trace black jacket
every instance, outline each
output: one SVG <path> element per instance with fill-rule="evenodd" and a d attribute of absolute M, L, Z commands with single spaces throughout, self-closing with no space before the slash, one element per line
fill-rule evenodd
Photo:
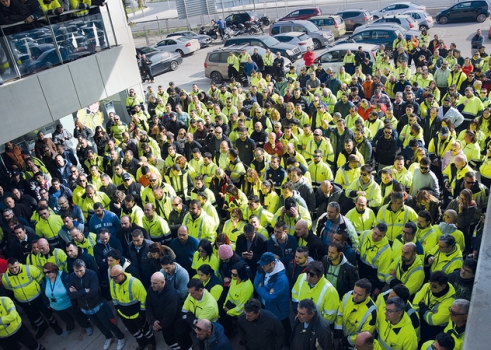
<path fill-rule="evenodd" d="M 183 221 L 184 216 L 188 213 L 188 209 L 186 205 L 183 204 L 183 206 L 180 215 L 177 211 L 173 210 L 170 212 L 169 217 L 168 223 L 174 238 L 177 234 L 177 230 L 181 225 Z"/>
<path fill-rule="evenodd" d="M 276 316 L 268 310 L 262 309 L 258 318 L 254 322 L 249 322 L 246 318 L 244 313 L 241 314 L 238 319 L 238 326 L 240 338 L 240 344 L 250 350 L 282 350 L 284 346 L 284 330 L 282 324 Z"/>
<path fill-rule="evenodd" d="M 72 292 L 68 291 L 69 297 L 72 299 L 76 299 L 80 308 L 84 310 L 88 310 L 94 308 L 103 302 L 102 296 L 100 292 L 99 284 L 99 280 L 97 276 L 97 273 L 89 269 L 86 269 L 85 274 L 80 278 L 75 275 L 75 273 L 70 274 L 68 286 L 76 288 L 76 292 Z M 87 288 L 89 291 L 85 292 Z"/>
<path fill-rule="evenodd" d="M 312 231 L 310 230 L 309 229 L 309 234 L 307 238 L 304 240 L 308 243 L 306 245 L 309 250 L 309 257 L 312 257 L 315 261 L 320 261 L 322 257 L 326 254 L 326 249 L 322 241 L 318 236 L 314 235 Z M 295 233 L 296 240 L 299 241 L 299 239 Z"/>
<path fill-rule="evenodd" d="M 342 300 L 343 296 L 354 288 L 355 282 L 359 279 L 357 270 L 355 266 L 354 266 L 346 260 L 343 264 L 342 262 L 338 273 L 336 288 L 338 292 L 340 300 Z M 327 273 L 331 264 L 326 254 L 321 260 L 324 267 L 325 274 Z"/>
<path fill-rule="evenodd" d="M 267 252 L 267 240 L 262 234 L 256 233 L 249 251 L 253 252 L 253 257 L 251 260 L 245 259 L 246 264 L 250 267 L 252 273 L 255 275 L 257 268 L 257 263 L 260 259 L 263 253 Z M 247 246 L 247 240 L 244 234 L 241 234 L 237 239 L 236 243 L 236 247 L 235 251 L 239 257 L 242 257 L 242 253 L 248 251 Z"/>
<path fill-rule="evenodd" d="M 131 229 L 125 230 L 123 229 L 119 229 L 116 234 L 116 238 L 118 238 L 121 243 L 123 251 L 120 253 L 122 253 L 124 257 L 128 258 L 129 256 L 129 246 L 132 241 L 131 233 L 135 230 L 138 229 L 142 231 L 145 239 L 150 239 L 148 234 L 146 230 L 144 228 L 137 225 L 133 223 Z"/>
<path fill-rule="evenodd" d="M 290 349 L 315 350 L 319 349 L 326 350 L 333 350 L 333 339 L 330 327 L 326 320 L 318 314 L 317 310 L 308 327 L 304 330 L 304 323 L 300 321 L 296 318 L 294 323 L 290 340 Z"/>
<path fill-rule="evenodd" d="M 153 271 L 154 273 L 152 260 L 149 256 L 149 246 L 154 243 L 151 240 L 145 239 L 143 244 L 138 252 L 135 246 L 132 242 L 129 247 L 129 259 L 133 265 L 137 268 L 141 277 L 141 281 L 147 289 L 150 285 L 150 281 Z"/>
<path fill-rule="evenodd" d="M 181 303 L 177 292 L 170 284 L 165 284 L 163 290 L 160 292 L 155 292 L 152 288 L 148 288 L 146 300 L 146 318 L 151 328 L 156 320 L 160 321 L 160 326 L 165 330 L 174 326 L 181 318 Z"/>
<path fill-rule="evenodd" d="M 80 248 L 78 248 L 79 253 L 78 254 L 77 258 L 74 259 L 67 256 L 67 267 L 68 273 L 72 273 L 73 271 L 73 264 L 76 259 L 80 259 L 84 261 L 86 265 L 86 268 L 98 273 L 98 267 L 95 260 L 93 256 L 89 255 L 84 249 Z"/>

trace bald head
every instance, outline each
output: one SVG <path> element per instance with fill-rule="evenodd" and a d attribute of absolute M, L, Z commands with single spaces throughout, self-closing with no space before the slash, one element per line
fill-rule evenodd
<path fill-rule="evenodd" d="M 370 332 L 366 331 L 358 334 L 355 341 L 355 345 L 356 349 L 365 350 L 372 350 L 373 348 L 373 344 L 374 340 L 373 336 Z"/>
<path fill-rule="evenodd" d="M 295 226 L 295 230 L 297 238 L 301 238 L 305 239 L 308 237 L 309 233 L 308 225 L 307 221 L 306 221 L 302 219 L 297 222 Z"/>
<path fill-rule="evenodd" d="M 164 289 L 165 283 L 165 277 L 162 272 L 158 271 L 159 272 L 155 272 L 151 277 L 151 286 L 152 290 L 156 292 L 160 292 Z"/>
<path fill-rule="evenodd" d="M 332 187 L 331 182 L 327 180 L 326 180 L 322 182 L 320 186 L 322 192 L 325 194 L 329 193 Z"/>
<path fill-rule="evenodd" d="M 110 271 L 111 274 L 114 275 L 118 275 L 124 272 L 123 268 L 122 266 L 118 264 L 118 265 L 113 266 Z"/>
<path fill-rule="evenodd" d="M 202 318 L 201 320 L 200 318 L 196 324 L 196 326 L 204 330 L 211 330 L 212 328 L 212 323 L 208 319 Z"/>
<path fill-rule="evenodd" d="M 455 210 L 449 209 L 445 211 L 444 214 L 446 214 L 449 219 L 453 222 L 455 222 L 457 218 L 457 212 Z"/>
<path fill-rule="evenodd" d="M 48 254 L 50 250 L 49 242 L 46 239 L 42 238 L 38 240 L 38 248 L 42 254 Z"/>
<path fill-rule="evenodd" d="M 411 242 L 404 244 L 403 248 L 407 249 L 408 252 L 415 253 L 417 252 L 417 247 L 415 243 Z"/>

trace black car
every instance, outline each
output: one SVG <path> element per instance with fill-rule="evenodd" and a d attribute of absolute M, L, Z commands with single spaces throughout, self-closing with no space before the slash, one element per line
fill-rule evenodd
<path fill-rule="evenodd" d="M 155 53 L 147 54 L 147 58 L 152 62 L 150 68 L 153 76 L 155 76 L 170 70 L 171 71 L 175 71 L 182 62 L 183 60 L 179 53 L 171 52 L 163 52 L 159 51 Z"/>
<path fill-rule="evenodd" d="M 225 41 L 224 48 L 233 45 L 245 45 L 261 47 L 266 49 L 269 48 L 273 53 L 280 52 L 282 56 L 289 58 L 293 62 L 301 58 L 302 54 L 301 50 L 295 45 L 290 44 L 286 43 L 282 43 L 275 38 L 267 35 L 261 35 L 257 36 L 239 36 L 230 38 Z"/>
<path fill-rule="evenodd" d="M 460 2 L 444 10 L 439 12 L 436 16 L 436 21 L 441 24 L 445 24 L 449 22 L 457 22 L 476 21 L 480 23 L 484 22 L 490 15 L 490 8 L 488 2 L 484 0 L 477 0 L 473 1 L 466 1 Z"/>
<path fill-rule="evenodd" d="M 248 11 L 246 12 L 241 12 L 235 13 L 230 15 L 225 18 L 226 25 L 227 27 L 231 27 L 233 25 L 244 24 L 252 20 L 253 21 L 257 21 L 261 18 L 258 14 L 258 13 L 252 11 Z"/>
<path fill-rule="evenodd" d="M 137 55 L 138 54 L 145 54 L 147 55 L 159 52 L 162 52 L 152 47 L 146 46 L 143 47 L 140 47 L 136 48 Z"/>

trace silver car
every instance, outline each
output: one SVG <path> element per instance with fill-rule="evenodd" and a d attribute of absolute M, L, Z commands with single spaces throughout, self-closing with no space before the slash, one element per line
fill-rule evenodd
<path fill-rule="evenodd" d="M 307 47 L 311 47 L 313 50 L 314 46 L 313 39 L 303 32 L 289 32 L 287 33 L 283 33 L 275 35 L 274 38 L 281 42 L 293 44 L 298 45 L 303 54 L 307 51 Z"/>
<path fill-rule="evenodd" d="M 395 2 L 379 10 L 373 11 L 370 13 L 372 14 L 374 19 L 377 19 L 382 17 L 388 14 L 395 14 L 408 10 L 420 10 L 424 11 L 426 10 L 426 6 L 425 5 L 421 5 L 411 2 Z"/>
<path fill-rule="evenodd" d="M 418 29 L 418 24 L 410 15 L 406 14 L 402 14 L 400 15 L 387 15 L 374 21 L 371 25 L 372 26 L 380 24 L 390 23 L 394 23 L 399 25 L 407 30 L 414 29 Z"/>
<path fill-rule="evenodd" d="M 401 13 L 404 14 L 409 15 L 417 22 L 418 26 L 418 29 L 421 30 L 425 29 L 428 30 L 433 27 L 434 23 L 434 21 L 431 15 L 425 11 L 419 10 L 408 10 Z"/>

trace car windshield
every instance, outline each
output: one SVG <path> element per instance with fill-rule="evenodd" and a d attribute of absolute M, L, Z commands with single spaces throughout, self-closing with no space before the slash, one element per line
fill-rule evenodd
<path fill-rule="evenodd" d="M 155 49 L 150 47 L 144 47 L 140 48 L 140 51 L 143 53 L 147 53 L 155 51 Z"/>
<path fill-rule="evenodd" d="M 184 35 L 189 37 L 193 37 L 199 35 L 193 32 L 187 32 L 182 35 Z"/>
<path fill-rule="evenodd" d="M 265 45 L 269 47 L 272 46 L 276 45 L 280 43 L 276 38 L 270 37 L 264 37 L 266 38 L 262 39 Z"/>
<path fill-rule="evenodd" d="M 319 31 L 319 28 L 314 24 L 310 22 L 306 22 L 308 23 L 304 23 L 305 28 L 310 32 L 314 32 Z"/>
<path fill-rule="evenodd" d="M 178 41 L 184 42 L 188 42 L 190 39 L 186 37 L 180 37 L 175 39 Z"/>

